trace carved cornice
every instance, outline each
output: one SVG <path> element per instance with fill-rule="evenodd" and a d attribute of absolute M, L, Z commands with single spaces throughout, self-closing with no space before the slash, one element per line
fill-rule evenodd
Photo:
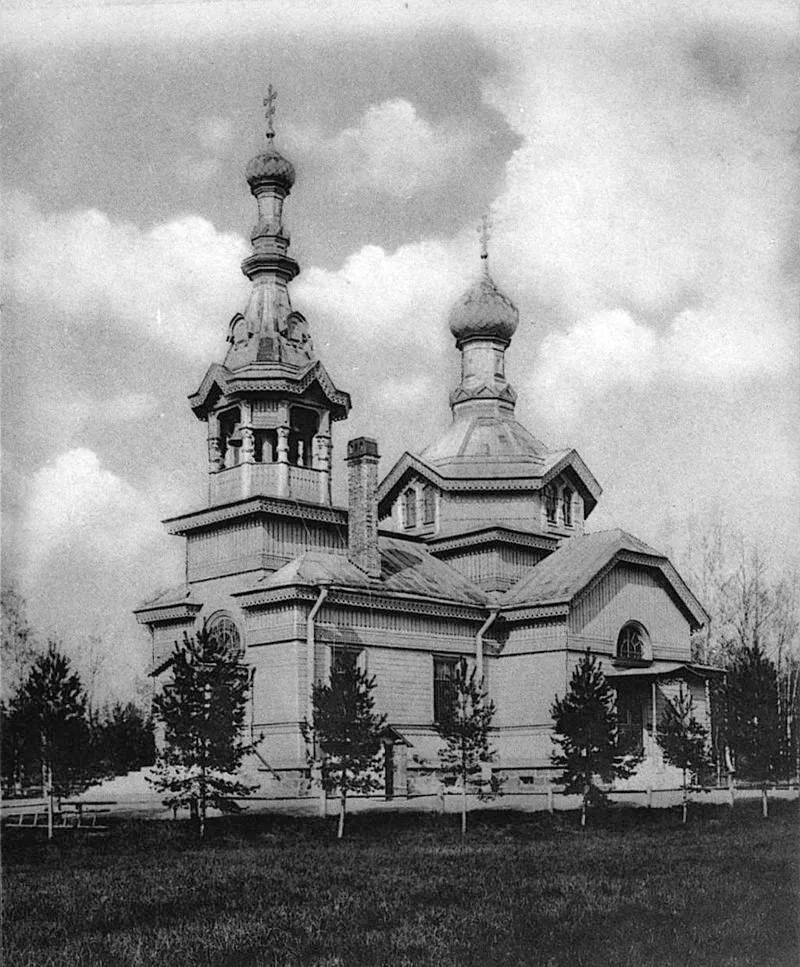
<path fill-rule="evenodd" d="M 548 551 L 554 551 L 558 546 L 558 540 L 552 536 L 521 531 L 495 526 L 448 536 L 430 538 L 426 543 L 432 553 L 437 554 L 467 549 L 477 546 L 494 544 L 519 546 Z"/>
<path fill-rule="evenodd" d="M 337 605 L 362 610 L 367 609 L 417 614 L 479 622 L 485 619 L 489 612 L 485 606 L 460 604 L 455 602 L 409 595 L 328 586 L 329 590 L 326 605 Z M 319 596 L 319 585 L 290 585 L 279 588 L 251 589 L 232 593 L 243 609 L 249 610 L 291 601 L 313 603 Z"/>
<path fill-rule="evenodd" d="M 210 406 L 210 399 L 215 388 L 222 397 L 232 399 L 254 393 L 274 393 L 302 397 L 315 383 L 331 406 L 331 416 L 334 421 L 345 419 L 351 407 L 350 394 L 337 389 L 321 362 L 317 360 L 309 365 L 304 371 L 294 374 L 287 366 L 281 366 L 278 373 L 271 375 L 268 366 L 255 363 L 240 370 L 231 370 L 220 364 L 210 366 L 197 392 L 189 396 L 190 405 L 199 419 L 205 419 Z"/>
<path fill-rule="evenodd" d="M 201 530 L 232 520 L 263 516 L 276 516 L 296 518 L 346 527 L 348 518 L 345 509 L 303 503 L 298 501 L 260 496 L 204 509 L 177 517 L 165 519 L 163 523 L 171 535 L 182 535 Z"/>
<path fill-rule="evenodd" d="M 202 604 L 180 604 L 161 607 L 142 607 L 134 610 L 138 624 L 155 625 L 179 622 L 185 620 L 193 620 L 196 615 L 202 608 Z"/>
<path fill-rule="evenodd" d="M 504 607 L 500 606 L 500 612 L 508 622 L 518 622 L 526 620 L 554 617 L 566 617 L 569 613 L 570 608 L 568 603 L 537 605 L 519 605 Z"/>

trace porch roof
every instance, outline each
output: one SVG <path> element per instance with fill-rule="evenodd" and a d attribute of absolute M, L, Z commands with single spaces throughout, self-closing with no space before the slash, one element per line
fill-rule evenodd
<path fill-rule="evenodd" d="M 648 679 L 671 678 L 691 676 L 704 680 L 725 674 L 724 669 L 687 662 L 663 661 L 656 661 L 645 667 L 638 666 L 632 667 L 613 667 L 604 672 L 606 678 L 610 679 L 633 678 Z"/>

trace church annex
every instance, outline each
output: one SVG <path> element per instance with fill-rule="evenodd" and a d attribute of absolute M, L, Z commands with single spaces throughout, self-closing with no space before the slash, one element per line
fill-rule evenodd
<path fill-rule="evenodd" d="M 551 450 L 515 419 L 515 391 L 505 378 L 504 361 L 519 321 L 516 307 L 492 282 L 484 241 L 479 278 L 453 307 L 448 322 L 461 358 L 461 380 L 451 393 L 452 422 L 427 449 L 403 455 L 383 478 L 379 473 L 379 442 L 365 437 L 349 441 L 346 454 L 332 454 L 331 423 L 347 419 L 351 404 L 316 354 L 308 321 L 291 307 L 290 284 L 300 270 L 290 252 L 282 211 L 295 179 L 294 166 L 275 149 L 270 100 L 267 147 L 247 165 L 246 175 L 259 212 L 242 270 L 253 284 L 248 303 L 229 323 L 225 360 L 212 363 L 189 403 L 208 433 L 208 498 L 205 506 L 165 522 L 169 532 L 185 540 L 185 580 L 136 610 L 137 620 L 151 631 L 154 679 L 167 680 L 173 644 L 208 620 L 213 632 L 241 651 L 252 672 L 250 727 L 257 751 L 248 763 L 249 777 L 260 782 L 259 795 L 318 795 L 310 789 L 301 724 L 310 713 L 311 683 L 327 677 L 333 664 L 356 661 L 376 677 L 376 709 L 387 715 L 385 795 L 401 798 L 431 785 L 423 764 L 435 765 L 440 742 L 433 727 L 456 664 L 462 656 L 479 666 L 496 707 L 493 741 L 498 753 L 494 766 L 509 794 L 550 777 L 551 703 L 567 686 L 573 667 L 588 647 L 599 656 L 617 691 L 622 727 L 640 737 L 646 755 L 634 783 L 671 786 L 676 779 L 662 762 L 653 734 L 666 698 L 682 682 L 690 687 L 701 714 L 707 714 L 707 670 L 690 662 L 690 634 L 707 620 L 705 611 L 665 556 L 622 530 L 589 533 L 586 525 L 601 496 L 601 487 L 575 450 Z M 333 456 L 347 463 L 348 507 L 334 506 L 330 495 Z"/>

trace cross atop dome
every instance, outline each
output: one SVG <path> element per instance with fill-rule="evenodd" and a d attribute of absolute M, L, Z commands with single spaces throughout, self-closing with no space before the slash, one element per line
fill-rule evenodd
<path fill-rule="evenodd" d="M 275 135 L 273 123 L 275 112 L 275 102 L 277 98 L 277 92 L 270 83 L 268 89 L 268 94 L 263 100 L 263 105 L 266 109 L 265 116 L 267 123 L 266 138 L 271 141 Z"/>
<path fill-rule="evenodd" d="M 491 222 L 489 214 L 484 214 L 481 221 L 478 231 L 481 247 L 481 259 L 488 260 L 488 244 L 491 237 Z"/>

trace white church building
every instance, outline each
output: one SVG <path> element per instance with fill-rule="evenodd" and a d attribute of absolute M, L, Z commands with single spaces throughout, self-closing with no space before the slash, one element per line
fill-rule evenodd
<path fill-rule="evenodd" d="M 241 265 L 252 286 L 248 304 L 229 321 L 227 356 L 211 364 L 189 404 L 207 429 L 208 483 L 206 504 L 165 522 L 169 532 L 185 542 L 185 573 L 180 584 L 137 608 L 136 618 L 152 635 L 152 677 L 167 679 L 174 643 L 206 622 L 253 668 L 249 724 L 259 755 L 247 767 L 261 782 L 260 794 L 311 794 L 301 724 L 310 714 L 311 683 L 326 679 L 334 663 L 356 661 L 376 678 L 376 710 L 387 715 L 385 796 L 410 796 L 430 783 L 424 764 L 435 765 L 440 741 L 434 728 L 455 666 L 463 656 L 478 666 L 496 708 L 491 741 L 498 753 L 493 766 L 510 793 L 553 776 L 551 706 L 556 695 L 565 693 L 575 664 L 591 648 L 616 690 L 622 728 L 640 738 L 645 756 L 635 783 L 667 786 L 676 783 L 653 738 L 667 697 L 683 683 L 693 694 L 700 716 L 707 715 L 707 679 L 712 670 L 691 664 L 690 635 L 708 620 L 702 606 L 665 556 L 622 529 L 591 533 L 589 523 L 602 489 L 575 449 L 552 450 L 515 419 L 516 393 L 505 377 L 505 359 L 519 322 L 517 309 L 491 280 L 485 244 L 478 279 L 453 306 L 447 321 L 461 362 L 461 380 L 451 393 L 452 422 L 425 448 L 404 455 L 381 476 L 378 441 L 364 437 L 349 441 L 346 454 L 332 453 L 331 423 L 348 419 L 350 396 L 337 387 L 313 348 L 313 325 L 291 306 L 290 285 L 300 268 L 291 255 L 282 211 L 295 179 L 294 166 L 275 149 L 271 123 L 265 150 L 250 161 L 245 174 L 259 211 L 250 254 Z M 335 506 L 331 496 L 331 464 L 344 456 L 347 466 L 348 506 Z"/>

